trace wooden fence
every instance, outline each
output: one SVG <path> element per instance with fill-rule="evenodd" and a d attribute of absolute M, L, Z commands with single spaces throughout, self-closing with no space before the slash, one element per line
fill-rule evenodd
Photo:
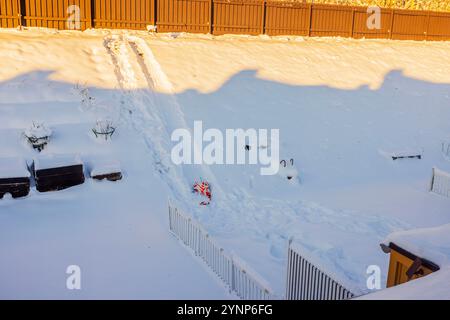
<path fill-rule="evenodd" d="M 205 230 L 191 218 L 182 213 L 176 208 L 169 204 L 169 230 L 178 238 L 209 266 L 211 269 L 229 288 L 233 292 L 242 299 L 251 300 L 266 300 L 273 299 L 274 296 L 270 289 L 260 280 L 259 276 L 255 276 L 254 272 L 249 270 L 233 256 L 226 253 L 224 249 L 217 245 Z"/>
<path fill-rule="evenodd" d="M 84 30 L 88 28 L 136 29 L 143 30 L 156 28 L 160 32 L 184 32 L 220 34 L 249 34 L 321 36 L 337 36 L 359 38 L 377 38 L 407 40 L 450 40 L 450 13 L 440 12 L 393 9 L 381 9 L 381 24 L 379 29 L 369 29 L 366 24 L 370 15 L 365 7 L 333 5 L 309 4 L 296 2 L 265 0 L 0 0 L 0 27 L 15 27 L 20 26 L 47 27 L 61 29 L 72 29 L 67 22 L 68 17 L 74 16 L 73 8 L 79 8 L 79 29 Z"/>
<path fill-rule="evenodd" d="M 211 269 L 229 288 L 233 292 L 242 299 L 251 300 L 267 300 L 274 299 L 275 295 L 264 281 L 246 266 L 236 257 L 227 253 L 224 249 L 220 247 L 198 223 L 169 203 L 169 230 L 207 264 Z M 288 249 L 286 289 L 285 300 L 343 300 L 352 298 L 356 295 L 346 288 L 305 258 L 290 240 Z"/>
<path fill-rule="evenodd" d="M 290 241 L 288 251 L 287 273 L 286 290 L 286 300 L 344 300 L 353 298 L 355 295 L 328 275 L 302 256 L 298 249 L 293 248 Z"/>
<path fill-rule="evenodd" d="M 61 29 L 79 29 L 84 30 L 92 27 L 91 18 L 91 0 L 21 0 L 20 2 L 22 11 L 21 13 L 23 25 L 31 27 L 41 27 Z M 71 26 L 69 21 L 74 21 Z M 78 21 L 79 25 L 74 24 Z"/>
<path fill-rule="evenodd" d="M 156 23 L 158 32 L 181 32 L 204 33 L 210 33 L 211 0 L 158 0 L 157 13 L 158 18 Z"/>
<path fill-rule="evenodd" d="M 15 28 L 21 24 L 21 14 L 20 16 L 21 11 L 20 2 L 16 0 L 0 0 L 0 27 L 5 28 Z"/>
<path fill-rule="evenodd" d="M 93 25 L 97 28 L 124 29 L 146 30 L 147 25 L 155 25 L 156 0 L 96 0 L 91 2 L 93 7 Z"/>

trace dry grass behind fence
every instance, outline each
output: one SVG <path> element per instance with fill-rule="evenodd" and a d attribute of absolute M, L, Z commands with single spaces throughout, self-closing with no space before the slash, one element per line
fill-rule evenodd
<path fill-rule="evenodd" d="M 450 0 L 292 0 L 294 1 L 304 3 L 331 4 L 335 4 L 357 6 L 378 6 L 384 8 L 395 8 L 399 9 L 420 10 L 443 11 L 450 12 Z M 287 0 L 274 0 L 277 1 L 289 1 Z"/>

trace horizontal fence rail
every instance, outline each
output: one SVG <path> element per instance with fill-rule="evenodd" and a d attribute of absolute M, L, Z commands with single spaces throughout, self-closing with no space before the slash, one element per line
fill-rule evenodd
<path fill-rule="evenodd" d="M 450 173 L 440 170 L 436 168 L 432 168 L 432 176 L 430 190 L 432 192 L 443 196 L 450 197 Z"/>
<path fill-rule="evenodd" d="M 379 22 L 375 28 L 368 22 L 375 13 L 371 8 L 340 5 L 330 5 L 268 0 L 0 0 L 0 27 L 13 28 L 18 26 L 45 27 L 60 29 L 78 29 L 97 28 L 155 30 L 161 32 L 179 32 L 208 33 L 216 35 L 228 34 L 326 36 L 337 36 L 359 38 L 373 38 L 407 40 L 450 40 L 450 12 L 442 12 L 380 8 Z M 68 23 L 69 18 L 78 18 L 78 24 Z"/>
<path fill-rule="evenodd" d="M 170 231 L 195 253 L 195 255 L 200 257 L 229 288 L 241 298 L 247 300 L 266 300 L 273 299 L 274 296 L 270 289 L 253 275 L 250 271 L 245 268 L 222 248 L 218 246 L 205 230 L 197 223 L 174 207 L 169 204 L 169 225 Z"/>
<path fill-rule="evenodd" d="M 286 300 L 344 300 L 353 298 L 355 295 L 302 256 L 302 255 L 289 245 L 288 252 L 287 272 L 286 291 Z"/>

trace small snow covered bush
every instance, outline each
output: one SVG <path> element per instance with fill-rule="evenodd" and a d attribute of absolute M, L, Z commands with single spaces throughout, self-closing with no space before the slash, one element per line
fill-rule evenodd
<path fill-rule="evenodd" d="M 298 172 L 294 164 L 294 159 L 290 159 L 289 161 L 283 160 L 280 161 L 279 175 L 288 179 L 289 180 L 296 179 L 298 176 Z"/>
<path fill-rule="evenodd" d="M 24 132 L 24 135 L 29 143 L 33 146 L 33 148 L 38 150 L 40 152 L 43 150 L 50 140 L 52 133 L 51 129 L 47 128 L 44 123 L 33 122 L 32 126 Z"/>
<path fill-rule="evenodd" d="M 74 92 L 79 95 L 81 102 L 82 107 L 85 111 L 90 110 L 92 110 L 96 105 L 95 99 L 91 94 L 89 90 L 89 88 L 84 85 L 77 84 L 75 87 Z"/>
<path fill-rule="evenodd" d="M 95 126 L 92 130 L 96 138 L 103 138 L 106 140 L 111 139 L 112 136 L 116 130 L 116 128 L 113 123 L 112 120 L 98 120 Z"/>

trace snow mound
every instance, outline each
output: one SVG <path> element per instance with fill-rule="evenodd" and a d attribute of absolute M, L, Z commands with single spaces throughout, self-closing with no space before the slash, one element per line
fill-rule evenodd
<path fill-rule="evenodd" d="M 30 173 L 28 170 L 26 162 L 23 158 L 17 157 L 6 157 L 4 158 L 0 158 L 0 179 L 30 177 Z"/>
<path fill-rule="evenodd" d="M 77 154 L 48 154 L 44 155 L 34 158 L 34 170 L 43 170 L 47 169 L 64 167 L 69 166 L 79 165 L 83 164 L 81 157 Z"/>
<path fill-rule="evenodd" d="M 389 235 L 384 242 L 387 245 L 392 242 L 404 249 L 418 256 L 429 260 L 437 264 L 441 267 L 450 266 L 450 224 L 446 224 L 444 225 L 432 228 L 422 228 L 396 232 Z"/>
<path fill-rule="evenodd" d="M 119 161 L 113 160 L 106 160 L 104 161 L 95 162 L 91 168 L 90 175 L 91 177 L 105 175 L 116 173 L 120 173 L 121 171 L 121 165 Z"/>

